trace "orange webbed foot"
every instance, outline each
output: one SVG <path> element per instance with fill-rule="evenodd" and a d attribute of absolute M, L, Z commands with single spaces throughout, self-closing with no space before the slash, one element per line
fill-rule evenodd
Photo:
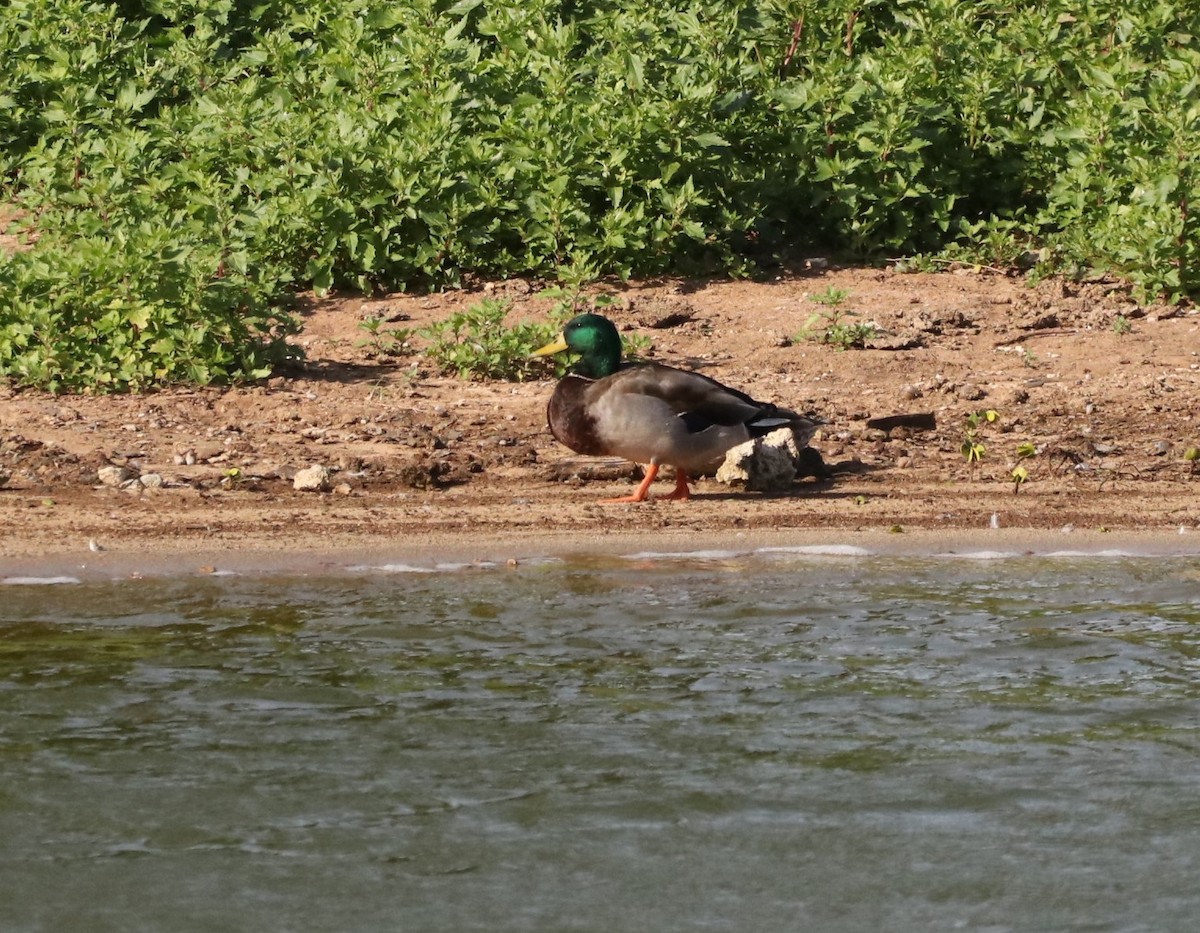
<path fill-rule="evenodd" d="M 684 471 L 677 469 L 676 476 L 676 484 L 674 490 L 663 498 L 670 500 L 687 501 L 690 497 L 689 481 L 687 475 Z"/>

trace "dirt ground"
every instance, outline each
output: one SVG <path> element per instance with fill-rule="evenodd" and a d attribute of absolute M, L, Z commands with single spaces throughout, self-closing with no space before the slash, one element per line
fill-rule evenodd
<path fill-rule="evenodd" d="M 657 281 L 602 287 L 619 298 L 608 316 L 652 340 L 649 358 L 702 371 L 726 383 L 826 420 L 812 443 L 837 474 L 831 481 L 803 480 L 786 495 L 760 496 L 703 479 L 690 501 L 611 505 L 596 500 L 630 491 L 636 467 L 577 457 L 553 441 L 544 420 L 552 383 L 467 382 L 437 374 L 422 355 L 378 356 L 360 323 L 382 317 L 389 327 L 420 328 L 488 296 L 512 300 L 512 321 L 543 317 L 553 303 L 524 281 L 510 281 L 447 294 L 312 302 L 298 340 L 309 357 L 301 372 L 235 388 L 179 388 L 131 397 L 56 396 L 0 386 L 0 569 L 20 562 L 111 553 L 191 556 L 261 552 L 318 553 L 350 548 L 386 554 L 442 549 L 469 555 L 499 541 L 516 554 L 549 539 L 584 550 L 614 536 L 632 535 L 690 549 L 744 535 L 813 539 L 860 534 L 924 536 L 926 540 L 995 528 L 1021 530 L 1029 541 L 1050 533 L 1200 535 L 1200 465 L 1186 453 L 1200 444 L 1200 316 L 1194 308 L 1143 307 L 1117 281 L 1045 282 L 1031 289 L 1021 278 L 966 267 L 933 274 L 884 269 L 820 267 L 763 281 Z M 829 289 L 843 290 L 848 323 L 874 323 L 883 334 L 866 349 L 840 350 L 801 336 Z M 1000 416 L 976 435 L 987 451 L 974 465 L 962 453 L 969 414 L 990 408 Z M 328 491 L 296 491 L 295 473 L 314 464 L 331 470 Z M 927 413 L 937 427 L 878 429 L 870 419 Z M 1038 452 L 1020 461 L 1029 477 L 1017 491 L 1011 474 L 1026 443 Z M 658 491 L 672 488 L 667 470 Z"/>

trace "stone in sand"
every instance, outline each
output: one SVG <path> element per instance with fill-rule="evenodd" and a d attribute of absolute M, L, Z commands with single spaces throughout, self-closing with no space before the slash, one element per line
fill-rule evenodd
<path fill-rule="evenodd" d="M 791 428 L 781 428 L 761 438 L 755 438 L 729 450 L 723 463 L 716 473 L 716 479 L 729 485 L 759 492 L 781 492 L 790 489 L 796 478 L 797 472 L 796 465 L 801 453 Z"/>

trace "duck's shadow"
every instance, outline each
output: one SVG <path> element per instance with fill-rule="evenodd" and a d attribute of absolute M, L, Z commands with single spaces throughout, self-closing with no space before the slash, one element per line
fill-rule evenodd
<path fill-rule="evenodd" d="M 831 488 L 834 484 L 830 480 L 817 483 L 807 483 L 785 491 L 760 492 L 752 491 L 708 492 L 694 490 L 690 499 L 715 502 L 758 500 L 764 501 L 806 499 L 852 499 L 858 497 L 861 493 L 846 491 L 841 491 Z M 648 501 L 655 499 L 652 494 Z"/>
<path fill-rule="evenodd" d="M 862 493 L 836 489 L 839 478 L 852 475 L 859 475 L 874 472 L 880 468 L 852 459 L 830 464 L 821 463 L 825 473 L 819 476 L 798 477 L 790 488 L 776 491 L 761 491 L 737 490 L 714 492 L 695 491 L 692 497 L 712 501 L 744 501 L 749 497 L 762 500 L 775 500 L 816 497 L 838 499 L 855 499 Z"/>

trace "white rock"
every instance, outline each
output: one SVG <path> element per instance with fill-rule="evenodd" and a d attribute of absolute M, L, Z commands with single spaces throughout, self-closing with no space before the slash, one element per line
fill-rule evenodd
<path fill-rule="evenodd" d="M 163 487 L 163 478 L 161 474 L 155 473 L 145 473 L 140 478 L 140 482 L 143 487 L 157 489 Z"/>
<path fill-rule="evenodd" d="M 126 467 L 111 465 L 99 467 L 97 474 L 99 482 L 107 486 L 118 487 L 137 476 L 135 472 Z"/>
<path fill-rule="evenodd" d="M 792 430 L 784 427 L 761 438 L 753 439 L 728 451 L 725 460 L 716 473 L 716 480 L 732 486 L 743 487 L 751 491 L 778 492 L 790 489 L 796 478 L 796 464 L 800 453 Z"/>
<path fill-rule="evenodd" d="M 327 491 L 330 484 L 330 470 L 323 465 L 315 464 L 296 472 L 293 481 L 294 489 L 298 491 Z"/>

